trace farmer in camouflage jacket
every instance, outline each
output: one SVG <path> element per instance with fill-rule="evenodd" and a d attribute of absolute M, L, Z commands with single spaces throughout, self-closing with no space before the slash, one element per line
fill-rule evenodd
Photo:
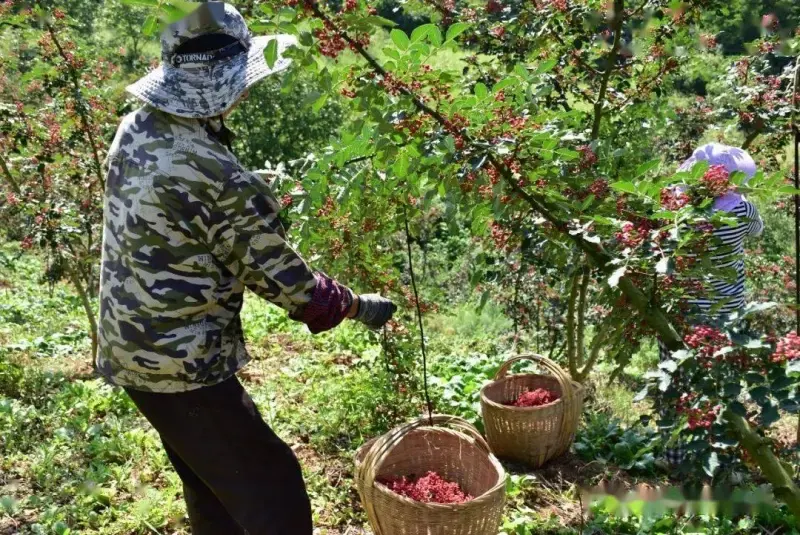
<path fill-rule="evenodd" d="M 376 295 L 358 295 L 323 274 L 313 272 L 287 243 L 278 215 L 279 207 L 268 185 L 258 176 L 242 167 L 229 149 L 229 136 L 222 119 L 256 81 L 286 68 L 291 61 L 281 55 L 293 42 L 289 36 L 251 37 L 242 16 L 228 3 L 206 2 L 182 20 L 169 26 L 162 35 L 162 65 L 127 89 L 146 104 L 123 119 L 110 150 L 105 198 L 97 371 L 112 383 L 123 387 L 159 433 L 168 456 L 182 480 L 193 534 L 312 535 L 311 512 L 299 465 L 290 448 L 270 430 L 234 374 L 249 361 L 239 317 L 245 288 L 287 310 L 293 319 L 304 322 L 314 334 L 332 328 L 349 316 L 377 329 L 392 317 L 394 304 Z M 265 50 L 271 39 L 277 40 L 279 58 L 270 68 L 265 61 Z"/>

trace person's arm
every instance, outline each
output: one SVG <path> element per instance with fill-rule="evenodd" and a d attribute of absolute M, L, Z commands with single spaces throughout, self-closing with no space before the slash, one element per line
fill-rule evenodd
<path fill-rule="evenodd" d="M 261 297 L 287 310 L 291 318 L 305 323 L 311 332 L 316 333 L 334 328 L 347 317 L 363 320 L 362 315 L 369 310 L 350 289 L 322 273 L 315 273 L 285 240 L 285 234 L 278 217 L 280 207 L 267 184 L 255 174 L 239 169 L 228 178 L 210 211 L 207 227 L 207 243 L 212 253 L 236 278 Z"/>
<path fill-rule="evenodd" d="M 748 234 L 751 236 L 758 237 L 763 233 L 764 227 L 763 221 L 754 204 L 747 200 L 744 201 L 746 209 L 746 216 L 749 222 L 748 229 Z"/>

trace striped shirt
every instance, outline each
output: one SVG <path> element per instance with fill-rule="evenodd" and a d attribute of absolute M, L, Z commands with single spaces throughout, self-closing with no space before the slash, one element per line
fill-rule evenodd
<path fill-rule="evenodd" d="M 722 225 L 714 229 L 712 242 L 706 250 L 711 254 L 709 258 L 715 272 L 707 274 L 702 281 L 707 291 L 706 295 L 694 295 L 687 302 L 703 316 L 710 311 L 713 316 L 727 315 L 743 308 L 745 304 L 745 287 L 744 242 L 747 237 L 760 235 L 764 227 L 763 222 L 755 206 L 750 202 L 744 199 L 726 214 L 737 218 L 737 224 Z"/>

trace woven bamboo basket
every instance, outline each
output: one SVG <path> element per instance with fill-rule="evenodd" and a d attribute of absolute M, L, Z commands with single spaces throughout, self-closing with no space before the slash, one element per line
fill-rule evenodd
<path fill-rule="evenodd" d="M 554 362 L 542 356 L 530 354 L 517 356 L 505 362 L 498 371 L 493 382 L 486 385 L 481 392 L 481 405 L 487 440 L 494 454 L 500 458 L 517 461 L 536 468 L 565 452 L 573 441 L 582 410 L 584 394 L 583 386 L 571 380 L 568 374 Z M 515 407 L 504 404 L 514 401 L 523 393 L 537 388 L 544 388 L 559 393 L 559 400 L 539 407 Z M 551 375 L 528 374 L 508 375 L 511 365 L 522 360 L 532 360 L 548 371 Z"/>
<path fill-rule="evenodd" d="M 355 476 L 357 489 L 375 535 L 497 535 L 505 500 L 505 471 L 490 451 L 488 445 L 475 428 L 464 420 L 453 416 L 434 415 L 432 427 L 428 418 L 422 418 L 396 428 L 384 435 L 366 443 L 357 451 Z M 394 492 L 378 481 L 384 479 L 413 475 L 421 476 L 430 471 L 436 471 L 446 480 L 458 483 L 474 499 L 461 504 L 439 504 L 418 502 Z"/>

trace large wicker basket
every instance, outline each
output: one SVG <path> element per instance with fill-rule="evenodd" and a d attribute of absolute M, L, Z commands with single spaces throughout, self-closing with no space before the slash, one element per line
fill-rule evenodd
<path fill-rule="evenodd" d="M 505 362 L 498 371 L 493 382 L 486 385 L 481 392 L 481 405 L 487 439 L 493 453 L 501 458 L 520 462 L 535 468 L 564 453 L 573 441 L 582 410 L 584 393 L 582 385 L 571 380 L 568 374 L 554 362 L 542 356 L 530 354 L 517 356 Z M 560 394 L 559 400 L 539 407 L 518 407 L 505 405 L 515 400 L 523 393 L 537 388 L 545 388 Z M 533 360 L 553 375 L 526 374 L 508 375 L 511 365 L 522 360 Z"/>
<path fill-rule="evenodd" d="M 384 435 L 366 443 L 356 453 L 356 486 L 375 535 L 497 535 L 505 500 L 505 472 L 477 430 L 464 420 L 453 416 L 437 415 L 432 418 L 435 425 L 431 426 L 428 417 L 398 427 Z M 395 493 L 379 482 L 381 479 L 413 475 L 422 476 L 429 471 L 436 471 L 445 479 L 458 483 L 464 491 L 475 498 L 462 504 L 439 504 L 418 502 Z"/>

